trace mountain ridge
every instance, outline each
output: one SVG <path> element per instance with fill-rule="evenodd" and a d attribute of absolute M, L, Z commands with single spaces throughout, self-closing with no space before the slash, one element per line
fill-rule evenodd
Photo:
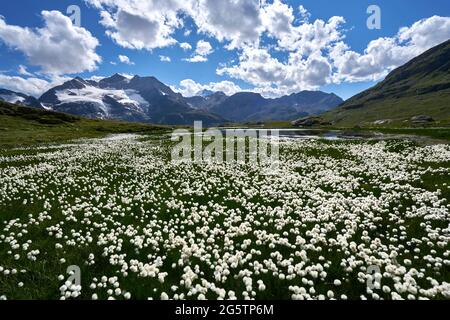
<path fill-rule="evenodd" d="M 186 99 L 198 108 L 208 110 L 232 121 L 239 122 L 281 121 L 294 119 L 299 116 L 308 115 L 316 115 L 334 108 L 344 101 L 333 93 L 327 93 L 320 91 L 303 91 L 286 96 L 275 98 L 264 98 L 260 93 L 242 91 L 230 96 L 226 96 L 223 92 L 217 92 L 206 97 L 195 96 Z"/>

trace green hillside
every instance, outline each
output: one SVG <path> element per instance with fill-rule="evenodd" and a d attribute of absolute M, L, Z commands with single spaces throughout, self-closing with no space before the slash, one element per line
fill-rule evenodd
<path fill-rule="evenodd" d="M 420 115 L 431 116 L 435 121 L 434 125 L 446 125 L 450 123 L 450 40 L 431 49 L 390 73 L 385 80 L 373 87 L 351 98 L 335 109 L 324 114 L 324 118 L 339 126 L 358 125 L 369 125 L 376 121 L 383 120 L 387 123 L 409 126 L 411 118 Z"/>
<path fill-rule="evenodd" d="M 23 145 L 29 145 L 37 143 L 57 142 L 86 137 L 99 137 L 114 133 L 132 133 L 145 132 L 166 131 L 168 127 L 148 125 L 145 124 L 114 121 L 92 120 L 65 114 L 14 105 L 8 103 L 0 102 L 0 147 L 7 147 Z"/>

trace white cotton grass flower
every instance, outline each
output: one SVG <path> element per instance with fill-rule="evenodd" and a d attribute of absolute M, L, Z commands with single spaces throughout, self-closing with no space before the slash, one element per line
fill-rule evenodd
<path fill-rule="evenodd" d="M 138 292 L 151 299 L 264 299 L 271 296 L 273 288 L 285 299 L 446 299 L 450 292 L 444 270 L 450 264 L 446 223 L 450 207 L 442 193 L 448 189 L 437 179 L 435 188 L 425 188 L 420 182 L 424 176 L 446 177 L 450 171 L 441 164 L 450 161 L 450 145 L 417 146 L 395 141 L 326 143 L 318 140 L 280 139 L 280 175 L 263 176 L 258 165 L 219 163 L 194 164 L 169 162 L 170 145 L 157 135 L 144 141 L 133 135 L 118 138 L 85 140 L 67 144 L 35 147 L 0 156 L 0 205 L 5 208 L 18 201 L 31 211 L 24 216 L 5 221 L 0 228 L 0 241 L 8 257 L 0 268 L 1 274 L 11 286 L 18 285 L 23 268 L 17 268 L 26 260 L 31 269 L 47 259 L 47 252 L 57 251 L 56 264 L 72 263 L 73 252 L 82 252 L 83 274 L 92 278 L 87 289 L 66 285 L 64 275 L 57 276 L 61 299 L 103 298 L 128 300 Z M 35 230 L 42 231 L 48 238 L 48 246 L 41 247 L 32 236 Z M 370 281 L 375 287 L 357 293 L 344 290 L 348 287 L 359 287 Z M 415 220 L 420 237 L 406 224 Z M 380 273 L 370 274 L 369 266 L 379 267 Z M 99 264 L 108 266 L 99 272 Z"/>
<path fill-rule="evenodd" d="M 169 300 L 169 296 L 164 292 L 161 293 L 161 298 L 160 296 L 161 300 L 165 301 L 163 300 Z"/>

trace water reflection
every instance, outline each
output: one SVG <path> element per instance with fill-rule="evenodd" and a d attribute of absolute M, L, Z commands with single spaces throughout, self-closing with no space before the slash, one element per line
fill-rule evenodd
<path fill-rule="evenodd" d="M 238 136 L 248 136 L 251 131 L 257 132 L 260 137 L 262 132 L 268 136 L 273 135 L 273 131 L 278 131 L 278 135 L 282 140 L 299 139 L 303 140 L 310 139 L 336 140 L 334 141 L 343 140 L 408 140 L 417 142 L 421 144 L 433 144 L 448 143 L 447 141 L 439 140 L 424 136 L 409 134 L 402 134 L 384 133 L 376 131 L 352 130 L 338 130 L 316 129 L 300 129 L 296 128 L 276 129 L 264 129 L 228 127 L 226 128 L 218 128 L 217 130 L 224 136 L 231 134 Z M 189 134 L 200 135 L 208 134 L 205 131 L 193 133 L 189 132 L 178 134 L 181 135 Z"/>

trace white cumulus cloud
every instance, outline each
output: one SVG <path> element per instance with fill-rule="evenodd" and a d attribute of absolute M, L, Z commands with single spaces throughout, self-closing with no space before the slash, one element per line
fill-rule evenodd
<path fill-rule="evenodd" d="M 256 46 L 244 46 L 239 53 L 239 61 L 231 65 L 221 66 L 217 69 L 217 74 L 242 80 L 255 86 L 254 91 L 269 95 L 281 95 L 307 89 L 318 89 L 325 84 L 346 82 L 369 81 L 377 81 L 381 79 L 394 69 L 398 67 L 432 47 L 450 39 L 450 17 L 443 17 L 435 16 L 421 20 L 408 27 L 401 28 L 397 34 L 392 37 L 386 37 L 375 39 L 369 43 L 363 53 L 354 52 L 345 42 L 344 18 L 336 16 L 326 21 L 321 20 L 309 21 L 310 17 L 305 8 L 301 7 L 299 11 L 301 18 L 297 20 L 292 8 L 279 0 L 275 0 L 270 4 L 262 7 L 262 20 L 267 32 L 268 36 L 276 40 L 277 46 L 273 48 L 264 48 Z M 275 54 L 282 51 L 286 57 L 282 60 Z"/>
<path fill-rule="evenodd" d="M 202 56 L 206 56 L 212 53 L 213 51 L 213 49 L 210 43 L 206 41 L 202 40 L 200 40 L 199 42 L 198 40 L 196 51 L 197 54 Z"/>
<path fill-rule="evenodd" d="M 254 44 L 259 42 L 260 33 L 264 31 L 261 16 L 261 6 L 260 0 L 134 0 L 85 0 L 85 2 L 95 7 L 100 11 L 101 23 L 107 30 L 107 34 L 119 45 L 128 48 L 153 50 L 151 49 L 166 47 L 177 43 L 174 34 L 176 30 L 184 26 L 183 16 L 190 17 L 196 25 L 198 32 L 212 36 L 221 41 L 229 41 L 228 48 L 237 48 L 244 44 Z M 188 28 L 186 34 L 190 33 Z"/>
<path fill-rule="evenodd" d="M 191 79 L 186 79 L 181 81 L 179 87 L 172 87 L 173 90 L 180 93 L 186 97 L 190 97 L 200 94 L 198 93 L 204 90 L 207 90 L 215 92 L 219 91 L 223 92 L 227 95 L 232 95 L 243 90 L 240 87 L 231 81 L 211 82 L 207 84 L 201 84 Z"/>
<path fill-rule="evenodd" d="M 131 61 L 128 56 L 123 55 L 119 55 L 118 57 L 120 62 L 126 64 L 130 65 L 134 65 L 134 62 Z"/>
<path fill-rule="evenodd" d="M 184 43 L 180 43 L 180 47 L 184 50 L 187 51 L 192 49 L 192 47 L 189 43 L 183 42 Z"/>
<path fill-rule="evenodd" d="M 35 77 L 30 77 L 26 78 L 18 76 L 11 76 L 0 74 L 0 88 L 5 88 L 17 92 L 22 93 L 36 97 L 38 97 L 48 90 L 55 86 L 59 85 L 68 80 L 68 78 L 62 77 L 55 77 L 48 80 Z"/>
<path fill-rule="evenodd" d="M 213 48 L 209 42 L 203 40 L 199 40 L 201 41 L 198 41 L 195 53 L 191 58 L 183 59 L 186 61 L 194 63 L 199 62 L 204 62 L 208 61 L 207 56 L 211 54 L 214 51 Z"/>
<path fill-rule="evenodd" d="M 99 44 L 98 40 L 87 30 L 73 25 L 70 19 L 58 11 L 42 11 L 42 15 L 45 24 L 43 28 L 32 29 L 24 27 L 11 25 L 7 24 L 4 18 L 0 16 L 0 40 L 10 47 L 23 53 L 27 57 L 29 64 L 41 67 L 41 72 L 49 74 L 66 74 L 79 73 L 85 71 L 92 71 L 97 69 L 97 64 L 101 62 L 101 57 L 95 52 L 96 48 Z"/>
<path fill-rule="evenodd" d="M 199 0 L 196 9 L 192 13 L 193 18 L 200 32 L 202 32 L 213 36 L 220 41 L 227 41 L 231 42 L 227 46 L 229 49 L 238 48 L 245 44 L 255 44 L 259 43 L 260 36 L 264 29 L 261 16 L 262 12 L 260 7 L 261 1 L 257 0 Z"/>
<path fill-rule="evenodd" d="M 20 75 L 29 76 L 33 76 L 33 74 L 29 72 L 28 73 L 27 67 L 23 65 L 19 65 L 18 72 Z"/>
<path fill-rule="evenodd" d="M 173 37 L 173 32 L 184 24 L 179 15 L 180 12 L 189 12 L 194 4 L 194 0 L 122 0 L 118 1 L 106 0 L 86 0 L 84 1 L 100 10 L 101 18 L 101 24 L 107 28 L 106 32 L 116 43 L 125 48 L 150 50 L 169 46 L 178 43 Z"/>
<path fill-rule="evenodd" d="M 288 62 L 282 62 L 272 56 L 267 49 L 257 49 L 248 47 L 243 51 L 238 64 L 230 67 L 219 68 L 216 72 L 220 75 L 227 75 L 237 79 L 243 80 L 255 86 L 259 92 L 267 92 L 269 87 L 271 92 L 278 92 L 281 94 L 286 94 L 307 89 L 316 89 L 330 81 L 332 67 L 327 59 L 317 52 L 306 57 L 294 53 L 290 54 Z"/>
<path fill-rule="evenodd" d="M 182 60 L 193 63 L 204 62 L 208 61 L 209 60 L 205 57 L 200 55 L 194 55 L 193 57 L 184 59 Z"/>

